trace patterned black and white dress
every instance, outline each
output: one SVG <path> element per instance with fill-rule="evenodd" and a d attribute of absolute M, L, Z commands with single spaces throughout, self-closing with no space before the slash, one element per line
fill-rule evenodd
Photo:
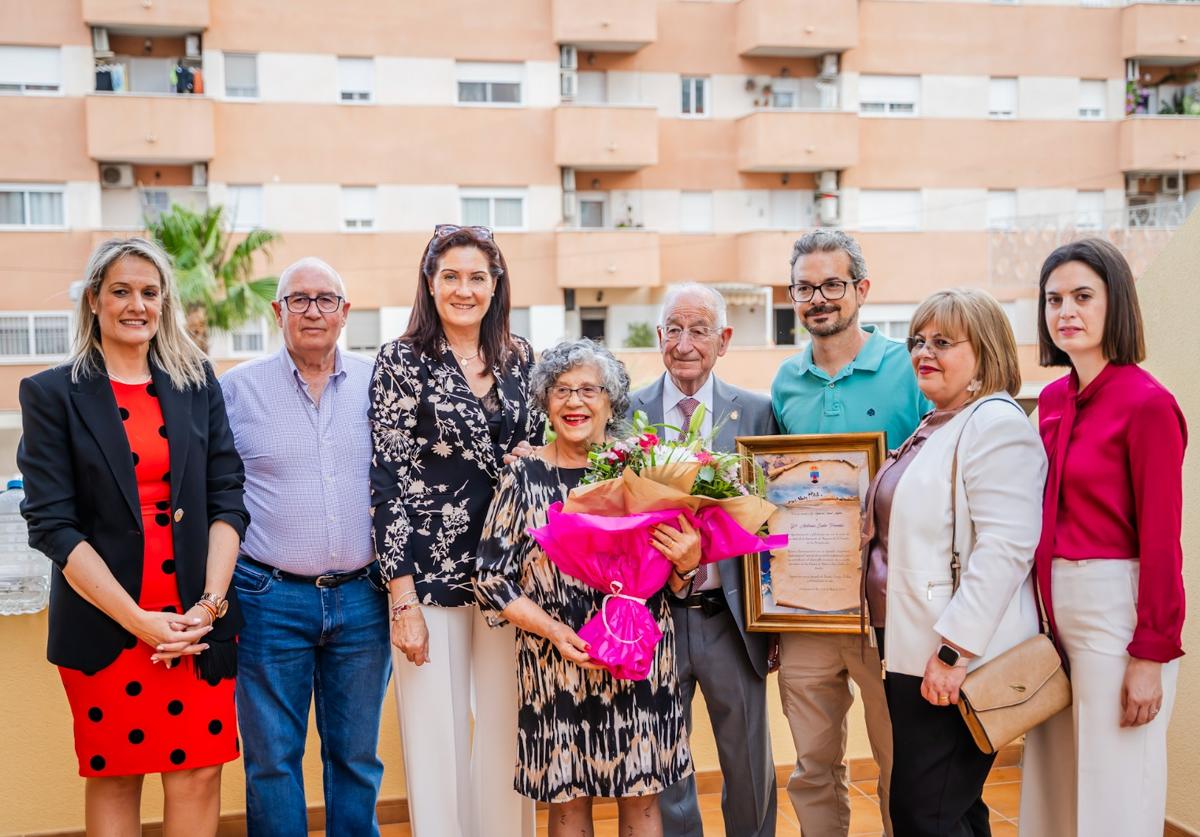
<path fill-rule="evenodd" d="M 647 601 L 663 633 L 649 677 L 642 681 L 617 680 L 605 671 L 587 670 L 565 660 L 550 640 L 518 629 L 518 683 L 520 702 L 518 725 L 518 759 L 514 787 L 519 793 L 539 801 L 561 803 L 580 797 L 624 797 L 658 793 L 693 772 L 676 675 L 673 625 L 665 590 Z M 520 460 L 505 468 L 483 529 L 476 582 L 477 598 L 492 624 L 502 623 L 497 613 L 524 594 L 549 614 L 576 630 L 598 612 L 604 594 L 560 572 L 526 531 L 545 522 L 547 508 L 581 480 L 584 469 L 557 469 L 536 456 Z"/>

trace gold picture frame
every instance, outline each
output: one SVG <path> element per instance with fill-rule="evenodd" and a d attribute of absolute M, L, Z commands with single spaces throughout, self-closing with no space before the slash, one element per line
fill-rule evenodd
<path fill-rule="evenodd" d="M 778 507 L 768 522 L 771 533 L 788 532 L 789 546 L 755 560 L 753 555 L 743 561 L 746 628 L 751 631 L 856 634 L 861 633 L 861 522 L 866 510 L 867 487 L 886 457 L 885 433 L 863 433 L 737 437 L 737 448 L 742 457 L 742 480 Z"/>

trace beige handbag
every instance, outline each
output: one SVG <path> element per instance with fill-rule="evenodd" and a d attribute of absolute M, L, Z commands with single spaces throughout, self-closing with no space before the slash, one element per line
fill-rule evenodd
<path fill-rule="evenodd" d="M 1070 683 L 1057 650 L 1051 641 L 1039 594 L 1034 592 L 1042 632 L 1020 643 L 970 672 L 960 688 L 958 707 L 975 743 L 982 752 L 992 754 L 1070 705 L 1072 700 Z M 956 536 L 957 513 L 957 470 L 958 450 L 956 446 L 951 469 L 952 555 L 951 568 L 953 589 L 957 591 L 962 572 Z"/>

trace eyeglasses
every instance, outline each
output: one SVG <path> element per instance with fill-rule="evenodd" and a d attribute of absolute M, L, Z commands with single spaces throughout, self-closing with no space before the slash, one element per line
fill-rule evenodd
<path fill-rule="evenodd" d="M 487 227 L 478 225 L 470 226 L 462 226 L 450 224 L 437 224 L 434 229 L 434 238 L 443 238 L 458 232 L 466 232 L 477 237 L 487 240 L 493 240 L 493 231 Z"/>
<path fill-rule="evenodd" d="M 719 330 L 714 328 L 703 326 L 692 326 L 685 329 L 679 326 L 668 326 L 663 329 L 663 334 L 667 342 L 671 343 L 678 342 L 682 337 L 686 333 L 692 342 L 698 342 L 705 341 L 719 332 Z"/>
<path fill-rule="evenodd" d="M 309 296 L 302 294 L 291 294 L 282 299 L 286 306 L 288 311 L 294 314 L 306 314 L 313 303 L 315 303 L 319 312 L 327 314 L 336 312 L 344 301 L 344 298 L 338 295 L 322 294 L 315 296 Z"/>
<path fill-rule="evenodd" d="M 805 283 L 793 284 L 789 286 L 789 294 L 794 302 L 810 302 L 818 290 L 826 301 L 834 301 L 844 297 L 849 285 L 858 285 L 858 280 L 847 281 L 843 280 L 828 280 L 816 286 Z"/>
<path fill-rule="evenodd" d="M 963 343 L 970 342 L 967 340 L 951 341 L 941 337 L 937 337 L 927 341 L 925 338 L 918 336 L 907 337 L 906 341 L 910 354 L 916 354 L 928 348 L 933 355 L 939 356 L 947 351 L 954 346 Z"/>
<path fill-rule="evenodd" d="M 576 394 L 584 401 L 594 401 L 607 391 L 606 387 L 598 385 L 587 384 L 574 388 L 563 385 L 554 385 L 547 388 L 547 393 L 553 401 L 566 401 L 572 394 Z"/>

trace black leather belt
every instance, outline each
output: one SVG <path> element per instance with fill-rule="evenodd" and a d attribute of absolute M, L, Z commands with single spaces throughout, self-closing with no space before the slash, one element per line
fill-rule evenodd
<path fill-rule="evenodd" d="M 701 609 L 706 617 L 710 617 L 727 610 L 728 606 L 721 589 L 702 591 L 683 598 L 668 596 L 671 606 L 679 608 L 696 608 Z"/>
<path fill-rule="evenodd" d="M 293 581 L 313 585 L 319 588 L 334 588 L 351 581 L 367 576 L 370 570 L 370 564 L 359 569 L 340 573 L 327 573 L 315 576 L 307 576 L 291 573 L 269 565 L 243 554 L 237 559 L 284 580 Z"/>

